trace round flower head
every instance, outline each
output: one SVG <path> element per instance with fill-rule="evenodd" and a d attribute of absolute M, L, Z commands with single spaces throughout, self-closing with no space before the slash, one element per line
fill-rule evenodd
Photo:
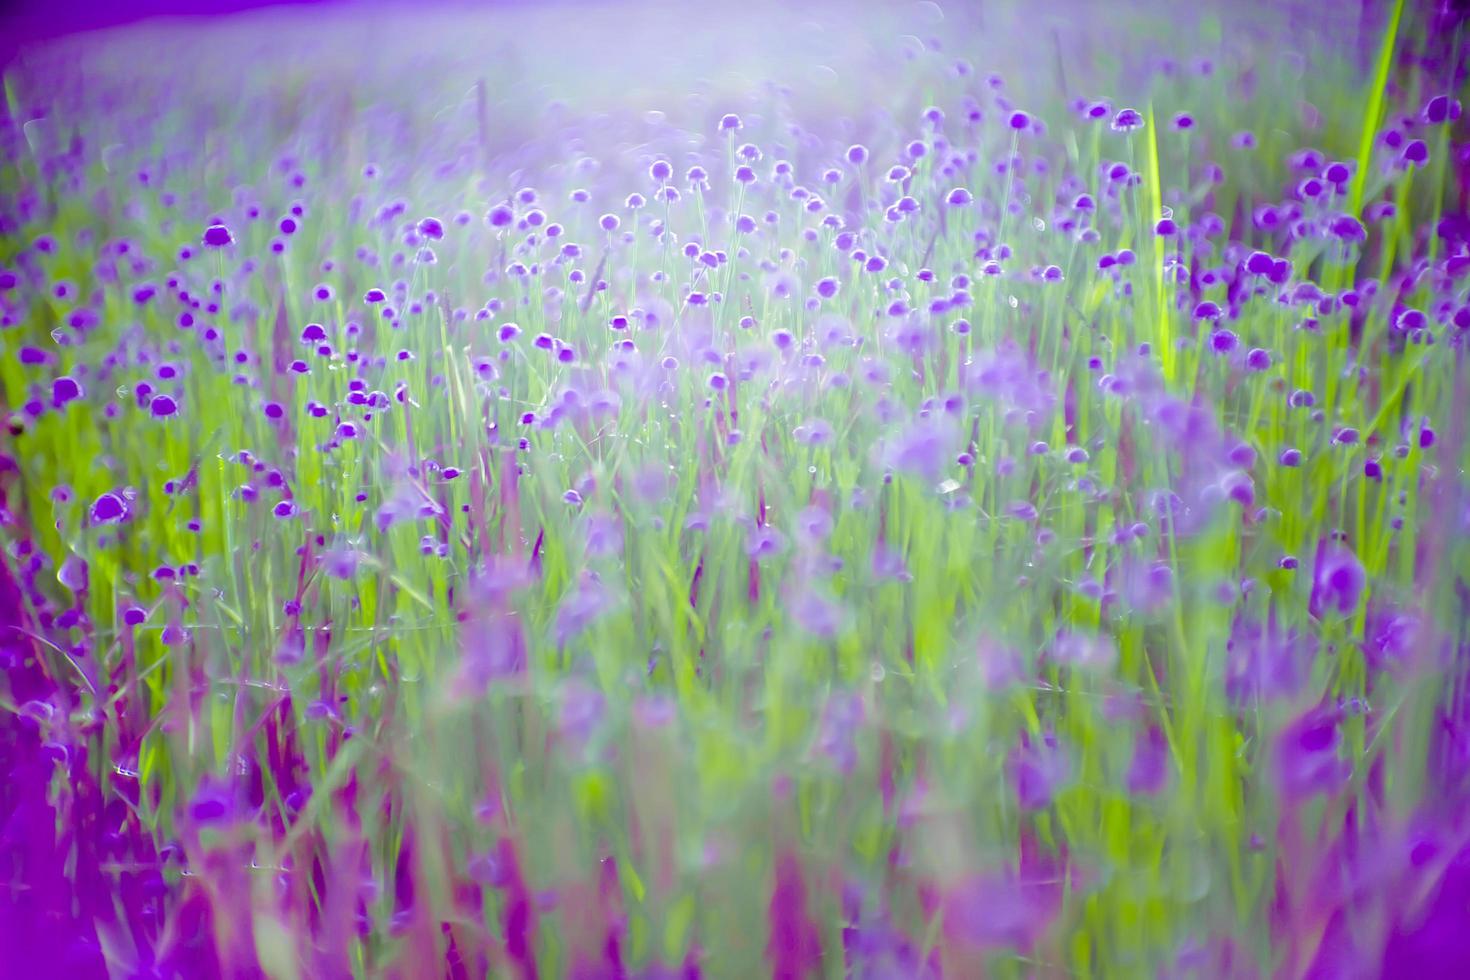
<path fill-rule="evenodd" d="M 83 396 L 83 388 L 75 379 L 69 376 L 61 376 L 54 380 L 52 386 L 52 402 L 54 407 L 59 408 L 72 401 Z"/>
<path fill-rule="evenodd" d="M 869 153 L 867 147 L 861 144 L 854 144 L 847 149 L 845 156 L 848 162 L 855 165 L 861 165 L 868 159 Z"/>
<path fill-rule="evenodd" d="M 743 124 L 741 118 L 734 113 L 723 115 L 719 122 L 719 130 L 722 132 L 732 132 L 743 128 Z"/>
<path fill-rule="evenodd" d="M 665 160 L 657 160 L 649 167 L 649 176 L 653 181 L 661 183 L 668 180 L 672 175 L 672 166 Z"/>
<path fill-rule="evenodd" d="M 1029 126 L 1031 121 L 1029 115 L 1023 111 L 1018 110 L 1010 114 L 1008 121 L 1009 128 L 1016 131 L 1026 130 Z"/>
<path fill-rule="evenodd" d="M 1187 131 L 1193 128 L 1195 124 L 1194 117 L 1188 113 L 1181 112 L 1176 115 L 1173 120 L 1173 125 L 1176 130 L 1183 131 Z"/>
<path fill-rule="evenodd" d="M 1250 254 L 1246 260 L 1245 265 L 1246 270 L 1249 274 L 1257 276 L 1265 276 L 1270 274 L 1274 265 L 1274 258 L 1267 253 L 1260 251 L 1255 251 Z"/>
<path fill-rule="evenodd" d="M 90 517 L 93 524 L 109 524 L 121 522 L 128 516 L 128 505 L 123 495 L 113 492 L 107 492 L 102 494 L 94 501 L 90 510 Z"/>
<path fill-rule="evenodd" d="M 418 222 L 417 229 L 420 235 L 426 238 L 437 240 L 442 239 L 444 235 L 444 228 L 442 223 L 438 218 L 430 216 L 422 219 Z"/>
<path fill-rule="evenodd" d="M 1447 95 L 1438 95 L 1429 99 L 1422 110 L 1421 117 L 1425 122 L 1434 125 L 1455 121 L 1460 118 L 1462 111 L 1461 103 Z"/>
<path fill-rule="evenodd" d="M 1366 585 L 1366 572 L 1361 562 L 1350 550 L 1339 545 L 1329 544 L 1325 539 L 1319 544 L 1314 572 L 1314 580 L 1309 603 L 1309 613 L 1320 618 L 1329 608 L 1344 614 L 1351 613 L 1357 608 L 1360 597 Z"/>
<path fill-rule="evenodd" d="M 946 196 L 946 203 L 952 206 L 964 206 L 972 203 L 973 197 L 969 190 L 963 187 L 957 187 L 950 190 Z"/>
<path fill-rule="evenodd" d="M 224 247 L 233 244 L 234 239 L 230 230 L 224 224 L 214 224 L 206 228 L 202 237 L 202 241 L 205 246 L 216 248 Z"/>
<path fill-rule="evenodd" d="M 1130 108 L 1123 108 L 1116 113 L 1111 123 L 1111 128 L 1117 132 L 1130 132 L 1140 128 L 1145 124 L 1142 116 L 1137 110 Z"/>

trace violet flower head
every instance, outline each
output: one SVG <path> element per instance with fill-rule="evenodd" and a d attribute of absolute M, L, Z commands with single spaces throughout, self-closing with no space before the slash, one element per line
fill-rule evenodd
<path fill-rule="evenodd" d="M 1308 608 L 1311 615 L 1318 618 L 1331 609 L 1345 615 L 1355 611 L 1367 585 L 1367 574 L 1362 562 L 1345 546 L 1324 539 L 1320 540 L 1316 555 L 1313 582 Z"/>
<path fill-rule="evenodd" d="M 1047 933 L 1060 910 L 1062 890 L 1060 870 L 1046 867 L 1024 868 L 1020 874 L 1010 871 L 967 877 L 947 891 L 943 899 L 943 925 L 946 938 L 955 943 L 982 950 L 1009 948 L 1024 952 L 1030 951 Z"/>
<path fill-rule="evenodd" d="M 205 246 L 213 248 L 222 248 L 234 243 L 234 238 L 229 228 L 222 224 L 213 224 L 206 228 L 201 237 L 201 241 Z"/>
<path fill-rule="evenodd" d="M 1131 108 L 1123 108 L 1116 113 L 1110 125 L 1113 131 L 1127 133 L 1143 127 L 1144 119 L 1141 113 Z"/>
<path fill-rule="evenodd" d="M 1224 681 L 1226 696 L 1239 707 L 1246 708 L 1267 702 L 1290 699 L 1300 692 L 1307 679 L 1316 646 L 1315 641 L 1294 631 L 1284 631 L 1272 617 L 1264 622 L 1249 618 L 1240 618 L 1235 623 L 1227 643 Z"/>
<path fill-rule="evenodd" d="M 1169 772 L 1169 755 L 1167 741 L 1159 726 L 1150 726 L 1137 737 L 1127 776 L 1128 791 L 1136 795 L 1152 796 L 1160 793 L 1166 788 Z"/>
<path fill-rule="evenodd" d="M 1023 811 L 1038 811 L 1050 806 L 1057 792 L 1070 776 L 1070 766 L 1054 735 L 1050 732 L 1038 737 L 1023 733 L 1018 747 L 1011 752 L 1008 761 L 1008 771 L 1018 804 Z"/>
<path fill-rule="evenodd" d="M 1350 766 L 1341 756 L 1342 737 L 1337 711 L 1319 707 L 1312 709 L 1282 730 L 1276 738 L 1274 752 L 1275 772 L 1278 789 L 1287 801 L 1300 803 L 1318 794 L 1332 794 L 1343 786 L 1350 772 Z"/>
<path fill-rule="evenodd" d="M 916 420 L 889 441 L 887 445 L 884 460 L 893 469 L 918 476 L 932 483 L 937 479 L 954 454 L 953 448 L 956 437 L 955 425 L 945 416 L 932 416 Z"/>
<path fill-rule="evenodd" d="M 801 629 L 818 638 L 829 639 L 836 637 L 843 629 L 846 619 L 846 613 L 842 606 L 817 590 L 807 589 L 794 596 L 788 607 L 793 620 Z"/>
<path fill-rule="evenodd" d="M 856 769 L 858 753 L 856 742 L 857 735 L 864 721 L 865 712 L 861 696 L 852 692 L 835 692 L 829 697 L 823 712 L 817 743 L 818 751 L 827 756 L 842 774 L 849 775 Z"/>
<path fill-rule="evenodd" d="M 91 521 L 95 524 L 109 524 L 122 522 L 128 518 L 130 511 L 128 503 L 124 494 L 112 491 L 101 494 L 94 502 L 90 510 Z"/>

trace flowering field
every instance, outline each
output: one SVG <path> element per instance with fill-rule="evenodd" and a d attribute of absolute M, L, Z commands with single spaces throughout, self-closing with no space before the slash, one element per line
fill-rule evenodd
<path fill-rule="evenodd" d="M 580 5 L 248 17 L 68 39 L 22 53 L 5 75 L 0 186 L 0 977 L 1346 977 L 1470 975 L 1470 216 L 1463 15 L 1400 0 L 1350 10 L 945 9 L 931 3 L 727 11 Z"/>

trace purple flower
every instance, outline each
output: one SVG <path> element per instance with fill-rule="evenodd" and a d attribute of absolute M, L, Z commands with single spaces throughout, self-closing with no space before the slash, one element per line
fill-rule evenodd
<path fill-rule="evenodd" d="M 857 760 L 856 736 L 862 725 L 865 712 L 860 694 L 848 692 L 835 692 L 829 697 L 823 713 L 817 741 L 818 751 L 830 758 L 841 774 L 850 775 L 856 767 Z"/>
<path fill-rule="evenodd" d="M 832 444 L 834 437 L 834 431 L 832 425 L 823 418 L 813 418 L 798 426 L 793 432 L 793 436 L 799 444 L 812 447 Z"/>
<path fill-rule="evenodd" d="M 1212 350 L 1219 355 L 1227 354 L 1235 350 L 1238 345 L 1239 338 L 1235 333 L 1227 329 L 1222 329 L 1214 331 L 1210 337 Z"/>
<path fill-rule="evenodd" d="M 1020 808 L 1024 811 L 1042 810 L 1050 806 L 1057 791 L 1070 775 L 1070 765 L 1059 747 L 1055 735 L 1048 733 L 1039 739 L 1023 733 L 1018 747 L 1011 752 L 1008 761 L 1008 771 Z"/>
<path fill-rule="evenodd" d="M 1365 625 L 1364 652 L 1369 667 L 1374 670 L 1393 670 L 1411 662 L 1424 647 L 1429 637 L 1429 626 L 1422 615 L 1411 610 L 1405 611 L 1389 603 L 1375 601 L 1370 603 Z"/>
<path fill-rule="evenodd" d="M 1164 561 L 1143 562 L 1135 561 L 1124 565 L 1123 582 L 1123 595 L 1130 607 L 1140 613 L 1153 614 L 1167 606 L 1174 596 L 1174 577 L 1171 567 Z"/>
<path fill-rule="evenodd" d="M 350 547 L 342 546 L 333 549 L 325 553 L 322 558 L 322 566 L 331 577 L 343 580 L 350 580 L 355 576 L 362 557 L 362 553 Z"/>
<path fill-rule="evenodd" d="M 1430 848 L 1419 845 L 1411 854 L 1412 865 L 1426 864 L 1425 868 L 1415 868 L 1426 881 L 1404 889 L 1408 900 L 1394 903 L 1394 921 L 1383 950 L 1379 976 L 1393 980 L 1470 975 L 1470 946 L 1465 937 L 1466 909 L 1470 907 L 1470 847 L 1463 847 L 1447 860 L 1428 861 L 1419 856 Z"/>
<path fill-rule="evenodd" d="M 228 821 L 234 815 L 236 807 L 234 794 L 228 784 L 217 779 L 209 778 L 202 782 L 189 804 L 189 816 L 196 824 L 203 825 L 219 824 Z"/>
<path fill-rule="evenodd" d="M 74 554 L 68 554 L 57 573 L 57 579 L 65 587 L 73 593 L 82 593 L 88 588 L 89 580 L 89 571 L 87 562 L 79 556 Z"/>
<path fill-rule="evenodd" d="M 1079 668 L 1105 671 L 1110 669 L 1117 661 L 1117 650 L 1111 639 L 1104 635 L 1085 633 L 1067 630 L 1059 630 L 1050 650 L 1050 659 L 1058 664 Z"/>
<path fill-rule="evenodd" d="M 1118 111 L 1111 123 L 1111 128 L 1117 132 L 1129 132 L 1141 128 L 1144 124 L 1144 120 L 1141 114 L 1136 109 L 1125 108 Z"/>
<path fill-rule="evenodd" d="M 90 510 L 91 521 L 95 524 L 107 524 L 118 523 L 126 519 L 129 513 L 129 507 L 124 496 L 115 492 L 106 492 L 99 496 L 94 502 Z"/>
<path fill-rule="evenodd" d="M 769 939 L 766 952 L 771 964 L 773 977 L 803 977 L 813 975 L 819 970 L 822 960 L 821 935 L 807 908 L 807 891 L 800 862 L 794 853 L 786 851 L 776 859 L 775 876 L 769 906 Z"/>
<path fill-rule="evenodd" d="M 1298 694 L 1307 678 L 1309 667 L 1316 643 L 1308 637 L 1301 637 L 1294 631 L 1282 632 L 1272 616 L 1266 623 L 1246 618 L 1237 619 L 1227 642 L 1224 683 L 1226 696 L 1239 707 L 1250 707 L 1262 702 L 1288 699 Z"/>
<path fill-rule="evenodd" d="M 1430 98 L 1426 103 L 1421 113 L 1421 118 L 1427 123 L 1435 125 L 1458 120 L 1463 112 L 1460 101 L 1447 95 L 1438 95 Z"/>
<path fill-rule="evenodd" d="M 1320 793 L 1333 793 L 1345 783 L 1351 768 L 1340 756 L 1339 750 L 1342 743 L 1338 713 L 1324 708 L 1314 708 L 1289 725 L 1277 736 L 1275 744 L 1275 772 L 1278 789 L 1288 801 L 1300 802 Z"/>
<path fill-rule="evenodd" d="M 563 599 L 558 610 L 555 633 L 558 645 L 562 645 L 582 632 L 613 607 L 613 597 L 602 583 L 594 578 L 587 577 Z"/>
<path fill-rule="evenodd" d="M 1060 908 L 1060 872 L 1032 868 L 1029 874 L 1000 873 L 968 877 L 949 889 L 944 898 L 943 926 L 946 937 L 952 941 L 981 949 L 1005 947 L 1028 951 L 1044 936 Z"/>
<path fill-rule="evenodd" d="M 752 528 L 747 538 L 745 549 L 747 555 L 758 560 L 763 560 L 777 555 L 784 549 L 784 541 L 780 533 L 774 528 L 768 525 Z"/>
<path fill-rule="evenodd" d="M 1355 612 L 1367 582 L 1366 571 L 1357 557 L 1347 548 L 1323 539 L 1317 549 L 1312 590 L 1309 601 L 1309 613 L 1318 619 L 1330 608 L 1344 614 Z"/>
<path fill-rule="evenodd" d="M 219 248 L 233 244 L 234 238 L 229 228 L 222 224 L 213 224 L 206 228 L 202 236 L 202 242 L 206 247 Z"/>
<path fill-rule="evenodd" d="M 1151 726 L 1137 737 L 1131 762 L 1127 775 L 1128 792 L 1140 795 L 1157 795 L 1165 788 L 1169 773 L 1169 758 L 1167 742 L 1161 729 L 1157 726 Z"/>
<path fill-rule="evenodd" d="M 874 545 L 872 556 L 871 566 L 874 577 L 879 580 L 896 580 L 906 582 L 913 580 L 902 553 L 881 540 Z"/>
<path fill-rule="evenodd" d="M 799 593 L 790 601 L 788 608 L 793 620 L 801 629 L 820 638 L 829 639 L 834 637 L 841 631 L 844 624 L 845 615 L 842 607 L 817 591 L 808 589 Z"/>
<path fill-rule="evenodd" d="M 606 698 L 600 691 L 583 681 L 573 679 L 562 689 L 558 725 L 558 733 L 574 745 L 584 745 L 595 732 L 605 714 Z"/>
<path fill-rule="evenodd" d="M 84 393 L 82 386 L 73 378 L 69 376 L 61 376 L 52 381 L 52 405 L 59 409 L 69 402 L 80 398 Z"/>
<path fill-rule="evenodd" d="M 953 447 L 956 434 L 954 424 L 945 416 L 918 419 L 886 444 L 885 462 L 894 469 L 919 476 L 931 482 L 937 479 L 954 454 Z"/>

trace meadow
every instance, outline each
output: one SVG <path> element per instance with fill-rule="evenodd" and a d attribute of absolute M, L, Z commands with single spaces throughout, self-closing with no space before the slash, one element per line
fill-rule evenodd
<path fill-rule="evenodd" d="M 1390 0 L 1339 11 L 1300 6 L 818 4 L 802 11 L 588 4 L 260 14 L 67 38 L 25 51 L 5 70 L 0 165 L 0 977 L 1309 977 L 1470 976 L 1470 374 L 1470 174 L 1463 13 L 1448 5 Z"/>

